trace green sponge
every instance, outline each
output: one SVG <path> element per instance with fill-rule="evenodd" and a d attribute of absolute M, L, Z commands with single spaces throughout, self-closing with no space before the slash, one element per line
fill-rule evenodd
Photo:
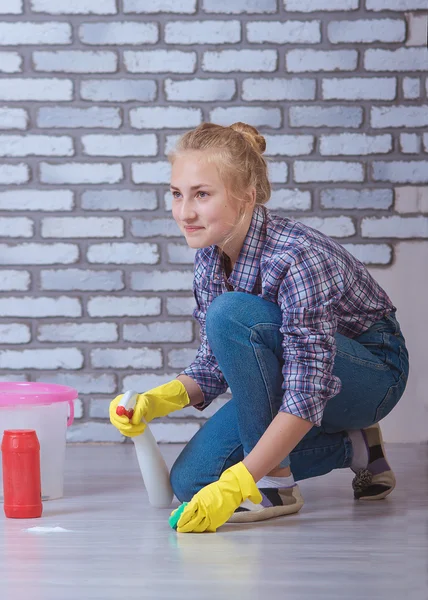
<path fill-rule="evenodd" d="M 174 514 L 169 517 L 169 525 L 170 525 L 172 529 L 176 530 L 177 528 L 177 524 L 184 510 L 188 503 L 184 501 L 177 509 Z"/>

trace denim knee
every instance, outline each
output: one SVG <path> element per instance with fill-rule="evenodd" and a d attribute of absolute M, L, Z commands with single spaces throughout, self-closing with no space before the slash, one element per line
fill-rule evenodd
<path fill-rule="evenodd" d="M 214 298 L 207 310 L 206 319 L 206 333 L 211 343 L 213 337 L 225 335 L 227 339 L 230 335 L 230 326 L 232 321 L 240 321 L 239 316 L 236 312 L 242 312 L 247 294 L 236 292 L 226 292 Z"/>
<path fill-rule="evenodd" d="M 174 493 L 180 502 L 189 502 L 197 491 L 195 488 L 195 482 L 188 468 L 183 461 L 181 461 L 179 456 L 173 466 L 170 473 L 170 482 Z"/>

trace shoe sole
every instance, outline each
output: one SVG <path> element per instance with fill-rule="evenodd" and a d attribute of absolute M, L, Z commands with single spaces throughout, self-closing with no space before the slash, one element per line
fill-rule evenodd
<path fill-rule="evenodd" d="M 372 496 L 363 496 L 359 498 L 354 498 L 360 501 L 367 502 L 384 499 L 395 489 L 396 485 L 396 479 L 394 474 L 390 468 L 392 478 L 391 479 L 391 483 L 390 487 L 379 494 Z M 381 448 L 386 461 L 390 465 L 386 458 L 386 453 L 382 433 L 379 425 L 377 424 Z M 380 485 L 375 483 L 372 485 Z"/>

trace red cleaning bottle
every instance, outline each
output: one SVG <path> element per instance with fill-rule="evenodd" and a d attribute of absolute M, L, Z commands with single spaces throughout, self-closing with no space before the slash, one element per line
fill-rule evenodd
<path fill-rule="evenodd" d="M 42 516 L 40 456 L 40 445 L 35 430 L 5 430 L 1 446 L 2 456 L 4 503 L 4 511 L 7 518 L 36 518 Z"/>

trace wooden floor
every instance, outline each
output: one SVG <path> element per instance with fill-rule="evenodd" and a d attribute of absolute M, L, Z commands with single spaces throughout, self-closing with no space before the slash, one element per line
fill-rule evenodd
<path fill-rule="evenodd" d="M 348 470 L 337 471 L 324 477 L 301 482 L 301 488 L 306 502 L 300 514 L 251 525 L 226 525 L 216 534 L 176 534 L 168 525 L 169 510 L 154 509 L 149 506 L 139 475 L 133 445 L 75 446 L 67 447 L 66 487 L 64 500 L 45 502 L 43 519 L 27 521 L 0 518 L 0 600 L 125 600 L 157 599 L 192 600 L 230 599 L 237 600 L 348 600 L 367 599 L 428 600 L 428 445 L 395 445 L 386 447 L 398 480 L 397 488 L 387 500 L 370 503 L 358 503 L 353 500 L 351 487 L 352 473 Z M 174 445 L 161 448 L 168 462 L 172 463 L 180 448 Z M 66 529 L 49 533 L 27 531 L 36 526 Z"/>

